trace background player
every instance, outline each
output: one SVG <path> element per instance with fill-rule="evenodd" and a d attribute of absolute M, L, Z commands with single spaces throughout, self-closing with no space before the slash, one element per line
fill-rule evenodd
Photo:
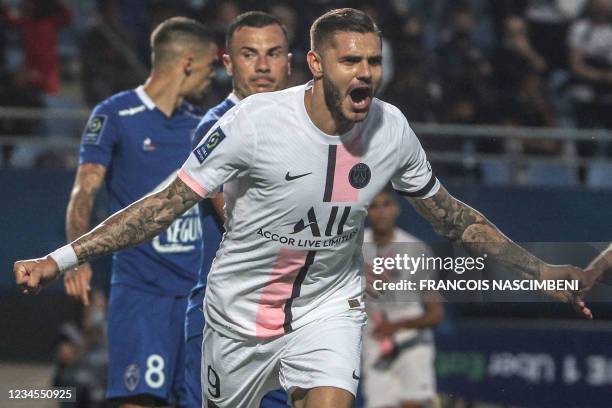
<path fill-rule="evenodd" d="M 218 119 L 241 100 L 255 93 L 275 91 L 285 88 L 291 69 L 291 60 L 286 29 L 276 17 L 260 11 L 242 13 L 228 27 L 226 38 L 227 53 L 222 58 L 228 74 L 232 79 L 232 91 L 224 101 L 209 110 L 202 119 L 194 135 L 192 146 L 194 149 L 210 129 L 217 123 Z M 221 240 L 223 231 L 223 193 L 219 193 L 214 198 L 201 201 L 199 205 L 203 231 L 203 258 L 197 284 L 190 294 L 185 326 L 186 348 L 187 352 L 185 378 L 188 407 L 202 407 L 201 357 L 204 323 L 204 317 L 202 309 L 207 276 Z M 268 395 L 262 402 L 262 407 L 286 406 L 287 395 L 279 390 Z"/>
<path fill-rule="evenodd" d="M 363 386 L 367 408 L 419 408 L 427 406 L 432 403 L 436 395 L 436 382 L 434 366 L 435 348 L 431 328 L 442 322 L 444 311 L 438 293 L 413 291 L 405 292 L 390 291 L 382 294 L 377 298 L 367 302 L 368 324 L 364 332 L 363 349 Z M 371 228 L 366 229 L 364 233 L 364 264 L 372 266 L 374 257 L 393 257 L 397 254 L 405 254 L 417 256 L 431 254 L 431 249 L 422 241 L 397 227 L 396 220 L 400 213 L 400 207 L 391 190 L 386 189 L 373 200 L 368 210 L 368 219 Z M 388 281 L 397 282 L 404 280 L 426 279 L 421 270 L 413 274 L 405 270 L 389 270 L 384 272 Z"/>
<path fill-rule="evenodd" d="M 364 13 L 351 8 L 329 11 L 315 21 L 311 29 L 311 49 L 307 59 L 314 78 L 313 83 L 278 92 L 253 95 L 227 113 L 187 160 L 177 177 L 168 187 L 139 201 L 108 218 L 98 228 L 43 258 L 15 262 L 14 271 L 16 281 L 26 293 L 34 293 L 65 270 L 94 258 L 143 242 L 159 234 L 176 218 L 223 185 L 228 227 L 207 283 L 205 308 L 204 361 L 207 371 L 206 397 L 217 407 L 251 407 L 267 391 L 282 383 L 297 408 L 349 408 L 354 398 L 359 372 L 362 326 L 365 322 L 361 297 L 361 230 L 368 205 L 390 180 L 396 190 L 405 195 L 438 232 L 477 256 L 484 254 L 527 279 L 582 279 L 580 268 L 546 264 L 511 241 L 477 211 L 452 197 L 438 182 L 417 139 L 400 110 L 372 97 L 381 81 L 381 37 L 375 23 Z M 572 302 L 574 293 L 560 291 L 547 293 L 560 300 Z"/>
<path fill-rule="evenodd" d="M 191 151 L 190 137 L 201 116 L 184 98 L 201 96 L 211 81 L 217 49 L 211 37 L 200 23 L 186 18 L 172 18 L 159 25 L 151 35 L 152 70 L 144 86 L 112 96 L 95 107 L 85 130 L 81 146 L 80 163 L 67 212 L 67 237 L 70 242 L 88 231 L 94 199 L 105 179 L 110 195 L 110 205 L 113 213 L 152 191 L 161 189 L 174 178 L 174 174 Z M 183 324 L 189 291 L 196 281 L 196 272 L 201 262 L 201 231 L 196 207 L 186 212 L 157 237 L 132 249 L 114 254 L 108 323 L 109 359 L 108 398 L 118 399 L 123 406 L 150 406 L 156 403 L 184 402 L 183 370 L 184 364 Z M 91 268 L 87 263 L 66 274 L 65 281 L 67 292 L 82 299 L 87 305 Z"/>

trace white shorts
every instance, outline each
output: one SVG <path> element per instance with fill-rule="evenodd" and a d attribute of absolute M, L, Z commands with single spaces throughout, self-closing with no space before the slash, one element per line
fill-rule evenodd
<path fill-rule="evenodd" d="M 266 393 L 281 386 L 289 395 L 298 388 L 307 389 L 322 386 L 329 386 L 345 389 L 355 396 L 360 376 L 362 330 L 366 320 L 366 314 L 361 310 L 348 310 L 342 314 L 312 322 L 286 335 L 266 341 L 257 339 L 239 340 L 225 336 L 206 325 L 204 330 L 202 372 L 203 400 L 207 402 L 207 408 L 258 408 L 261 400 Z"/>
<path fill-rule="evenodd" d="M 393 406 L 398 406 L 403 402 L 426 402 L 434 399 L 436 392 L 436 382 L 434 365 L 435 351 L 433 344 L 422 343 L 400 351 L 396 358 L 386 367 L 378 365 L 364 354 L 364 365 L 363 370 L 364 378 L 363 387 L 367 408 L 375 408 Z"/>

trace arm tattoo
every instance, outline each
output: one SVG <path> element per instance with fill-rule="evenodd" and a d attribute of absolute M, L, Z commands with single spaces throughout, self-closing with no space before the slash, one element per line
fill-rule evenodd
<path fill-rule="evenodd" d="M 599 278 L 608 281 L 612 281 L 612 243 L 608 248 L 596 257 L 589 265 L 587 269 L 596 270 Z"/>
<path fill-rule="evenodd" d="M 89 231 L 90 227 L 91 212 L 94 204 L 94 200 L 103 182 L 106 171 L 105 165 L 90 163 L 86 163 L 79 166 L 67 209 L 66 220 L 66 232 L 68 243 Z"/>
<path fill-rule="evenodd" d="M 432 197 L 425 199 L 410 199 L 411 203 L 420 214 L 430 222 L 436 232 L 466 249 L 471 254 L 480 256 L 486 253 L 492 259 L 496 261 L 527 278 L 540 278 L 540 268 L 544 265 L 542 261 L 515 243 L 507 237 L 479 212 L 451 196 L 445 188 L 441 186 L 439 191 Z"/>
<path fill-rule="evenodd" d="M 174 220 L 202 199 L 177 177 L 170 185 L 161 191 L 145 197 L 111 216 L 86 235 L 82 236 L 72 243 L 80 264 L 87 262 L 97 257 L 106 255 L 116 251 L 130 247 L 151 239 L 167 228 Z"/>

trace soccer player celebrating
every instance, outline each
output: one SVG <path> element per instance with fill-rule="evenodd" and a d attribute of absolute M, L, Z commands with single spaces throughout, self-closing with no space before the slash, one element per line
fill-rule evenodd
<path fill-rule="evenodd" d="M 444 310 L 437 292 L 415 290 L 405 293 L 394 291 L 383 292 L 378 299 L 368 302 L 366 310 L 369 318 L 364 334 L 363 347 L 363 382 L 367 408 L 421 408 L 433 404 L 436 393 L 436 383 L 434 365 L 435 347 L 431 330 L 443 320 Z M 431 248 L 417 238 L 397 227 L 396 220 L 400 213 L 400 207 L 392 192 L 386 189 L 374 198 L 368 210 L 368 218 L 371 228 L 364 231 L 364 260 L 369 270 L 375 257 L 387 258 L 405 254 L 417 257 L 432 253 Z M 413 271 L 392 269 L 385 271 L 386 279 L 392 282 L 411 281 L 416 282 L 436 271 L 421 270 Z"/>
<path fill-rule="evenodd" d="M 15 262 L 14 277 L 25 293 L 33 293 L 65 271 L 91 259 L 141 243 L 165 230 L 176 218 L 224 185 L 226 231 L 209 274 L 206 290 L 203 356 L 203 385 L 208 407 L 235 408 L 256 406 L 266 392 L 282 385 L 296 408 L 346 408 L 352 405 L 359 378 L 362 327 L 365 322 L 361 280 L 363 224 L 369 204 L 388 182 L 409 200 L 439 233 L 458 243 L 474 254 L 485 254 L 528 279 L 580 279 L 582 271 L 576 267 L 548 265 L 508 239 L 480 213 L 452 197 L 438 182 L 414 133 L 400 110 L 373 97 L 381 78 L 381 36 L 376 24 L 363 12 L 352 9 L 339 9 L 323 14 L 311 26 L 311 50 L 306 58 L 314 78 L 311 83 L 282 91 L 252 95 L 226 113 L 191 154 L 176 177 L 166 188 L 151 194 L 108 218 L 92 231 L 43 258 Z M 572 301 L 573 292 L 548 292 L 559 300 Z"/>
<path fill-rule="evenodd" d="M 90 230 L 89 221 L 94 199 L 105 178 L 108 187 L 112 212 L 120 210 L 148 193 L 161 190 L 174 178 L 177 170 L 191 152 L 191 135 L 201 116 L 184 99 L 201 95 L 210 84 L 217 53 L 217 46 L 201 24 L 191 19 L 176 17 L 161 23 L 151 35 L 152 72 L 144 85 L 115 95 L 97 105 L 91 115 L 82 139 L 79 165 L 67 212 L 67 235 L 70 242 Z M 118 401 L 124 407 L 179 403 L 184 405 L 184 321 L 188 295 L 197 278 L 197 270 L 201 262 L 201 229 L 198 217 L 198 208 L 194 207 L 172 222 L 152 240 L 131 249 L 116 253 L 114 257 L 109 308 L 109 371 L 107 397 Z M 81 298 L 87 305 L 91 268 L 85 263 L 76 270 L 68 271 L 65 278 L 67 293 Z"/>
<path fill-rule="evenodd" d="M 232 80 L 233 89 L 226 99 L 206 113 L 194 133 L 192 144 L 194 149 L 206 134 L 226 112 L 236 105 L 239 101 L 255 93 L 281 90 L 285 88 L 290 74 L 291 60 L 286 29 L 276 17 L 260 11 L 242 13 L 228 27 L 226 38 L 227 54 L 223 55 L 223 62 Z M 197 284 L 190 294 L 185 326 L 186 336 L 186 349 L 185 378 L 188 407 L 202 407 L 201 363 L 204 317 L 202 311 L 207 276 L 220 243 L 223 232 L 223 193 L 219 193 L 212 199 L 203 200 L 199 203 L 203 230 L 203 260 Z M 275 391 L 263 399 L 261 408 L 285 407 L 286 395 L 283 391 Z"/>

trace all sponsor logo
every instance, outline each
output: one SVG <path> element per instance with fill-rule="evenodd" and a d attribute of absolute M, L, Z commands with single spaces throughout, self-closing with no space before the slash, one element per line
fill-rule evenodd
<path fill-rule="evenodd" d="M 343 234 L 344 226 L 350 214 L 351 206 L 344 207 L 334 206 L 332 207 L 324 231 L 320 228 L 314 207 L 311 207 L 306 216 L 306 219 L 301 219 L 294 225 L 292 234 L 297 234 L 310 227 L 310 231 L 313 237 L 322 237 L 322 232 L 328 237 Z"/>

